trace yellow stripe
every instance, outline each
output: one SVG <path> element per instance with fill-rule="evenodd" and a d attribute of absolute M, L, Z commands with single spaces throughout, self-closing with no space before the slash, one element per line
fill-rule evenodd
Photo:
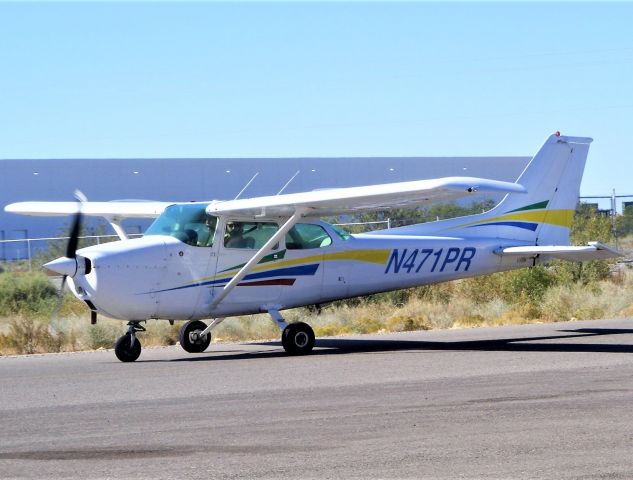
<path fill-rule="evenodd" d="M 530 211 L 510 213 L 497 217 L 490 218 L 480 221 L 465 225 L 463 226 L 471 226 L 494 222 L 516 220 L 521 221 L 550 224 L 570 228 L 571 226 L 574 214 L 574 210 L 542 210 L 540 211 Z"/>
<path fill-rule="evenodd" d="M 294 259 L 279 261 L 257 266 L 250 271 L 254 273 L 285 267 L 299 265 L 316 261 L 333 260 L 349 260 L 380 264 L 384 264 L 388 259 L 391 250 L 353 250 L 337 252 L 323 255 L 316 255 Z M 192 284 L 210 280 L 216 280 L 225 277 L 230 278 L 239 271 L 239 268 L 215 276 L 207 277 L 190 282 Z"/>
<path fill-rule="evenodd" d="M 544 210 L 546 211 L 526 212 L 517 213 L 506 215 L 504 218 L 511 220 L 516 220 L 529 221 L 539 223 L 546 223 L 571 228 L 574 212 L 573 210 Z"/>
<path fill-rule="evenodd" d="M 351 251 L 344 251 L 323 255 L 323 260 L 349 260 L 380 264 L 384 264 L 388 259 L 391 250 L 355 250 Z"/>
<path fill-rule="evenodd" d="M 386 262 L 389 256 L 390 250 L 352 250 L 338 252 L 322 255 L 317 255 L 280 261 L 258 266 L 252 269 L 252 272 L 259 272 L 282 267 L 293 266 L 316 261 L 329 260 L 345 260 L 360 261 L 372 263 L 382 264 Z M 239 271 L 236 268 L 235 272 Z"/>

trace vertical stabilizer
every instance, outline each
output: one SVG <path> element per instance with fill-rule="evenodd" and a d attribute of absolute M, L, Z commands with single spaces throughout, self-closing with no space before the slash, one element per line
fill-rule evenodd
<path fill-rule="evenodd" d="M 489 211 L 481 214 L 392 229 L 382 232 L 393 234 L 444 234 L 471 237 L 505 238 L 536 245 L 568 245 L 570 229 L 579 196 L 579 189 L 590 144 L 593 140 L 589 138 L 562 136 L 557 133 L 550 136 L 538 152 L 528 164 L 516 182 L 527 189 L 527 194 L 509 194 L 497 205 Z"/>
<path fill-rule="evenodd" d="M 532 236 L 536 245 L 569 245 L 569 233 L 579 196 L 579 191 L 589 147 L 592 139 L 588 138 L 562 136 L 555 134 L 550 136 L 516 181 L 527 189 L 528 195 L 507 195 L 498 206 L 489 213 L 494 217 L 502 213 L 499 223 L 508 222 L 509 226 L 533 232 Z"/>

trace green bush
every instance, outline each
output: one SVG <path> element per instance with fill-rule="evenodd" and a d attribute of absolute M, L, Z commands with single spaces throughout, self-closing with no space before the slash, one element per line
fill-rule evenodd
<path fill-rule="evenodd" d="M 101 322 L 95 325 L 91 325 L 88 329 L 88 345 L 90 349 L 107 348 L 112 348 L 117 337 L 121 332 L 119 331 L 113 326 L 108 323 Z"/>
<path fill-rule="evenodd" d="M 503 290 L 504 300 L 511 303 L 528 306 L 539 306 L 548 288 L 549 288 L 557 283 L 557 277 L 553 271 L 542 265 L 539 265 L 534 267 L 512 271 L 505 274 Z"/>
<path fill-rule="evenodd" d="M 577 245 L 585 245 L 590 241 L 598 241 L 604 243 L 610 243 L 613 239 L 613 226 L 610 218 L 599 214 L 586 205 L 579 204 L 570 233 L 570 243 Z M 564 262 L 560 261 L 552 264 L 561 281 L 572 282 L 580 282 L 584 284 L 592 284 L 608 278 L 610 274 L 609 261 L 571 262 Z"/>
<path fill-rule="evenodd" d="M 549 289 L 560 282 L 561 276 L 551 267 L 540 265 L 534 267 L 470 278 L 457 282 L 457 293 L 478 305 L 484 305 L 496 300 L 500 300 L 519 309 L 522 315 L 532 318 L 540 316 L 544 296 Z"/>
<path fill-rule="evenodd" d="M 469 278 L 462 280 L 457 283 L 457 289 L 458 293 L 464 296 L 468 299 L 479 305 L 484 304 L 496 299 L 505 299 L 504 290 L 507 279 L 508 273 L 495 273 L 492 274 Z"/>
<path fill-rule="evenodd" d="M 569 284 L 578 282 L 584 285 L 590 285 L 609 278 L 610 274 L 610 267 L 608 261 L 602 260 L 583 262 L 571 262 L 559 260 L 551 263 L 551 267 L 558 280 L 559 283 L 567 283 Z"/>
<path fill-rule="evenodd" d="M 0 316 L 6 316 L 21 315 L 38 318 L 47 317 L 51 315 L 55 308 L 58 302 L 58 291 L 49 279 L 43 273 L 27 273 L 23 274 L 9 273 L 5 272 L 0 274 Z"/>

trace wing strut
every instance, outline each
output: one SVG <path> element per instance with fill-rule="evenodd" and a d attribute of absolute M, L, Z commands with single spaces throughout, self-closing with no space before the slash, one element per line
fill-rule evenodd
<path fill-rule="evenodd" d="M 213 311 L 238 284 L 264 256 L 271 252 L 273 248 L 285 235 L 300 219 L 305 212 L 304 208 L 297 208 L 292 215 L 281 227 L 255 254 L 238 272 L 225 286 L 222 290 L 213 300 L 209 306 L 209 311 Z"/>
<path fill-rule="evenodd" d="M 119 236 L 120 240 L 126 240 L 129 238 L 128 237 L 124 229 L 121 224 L 119 219 L 112 218 L 110 217 L 106 217 L 106 219 L 114 230 L 117 235 Z"/>

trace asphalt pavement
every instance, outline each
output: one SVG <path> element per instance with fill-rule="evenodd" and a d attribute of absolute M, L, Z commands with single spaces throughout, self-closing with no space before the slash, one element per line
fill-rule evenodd
<path fill-rule="evenodd" d="M 0 358 L 0 478 L 155 478 L 365 478 L 633 478 L 633 320 L 595 321 L 317 339 L 317 348 L 311 356 L 287 358 L 278 342 L 212 345 L 206 353 L 191 355 L 176 347 L 145 349 L 137 363 L 121 364 L 110 351 Z"/>

